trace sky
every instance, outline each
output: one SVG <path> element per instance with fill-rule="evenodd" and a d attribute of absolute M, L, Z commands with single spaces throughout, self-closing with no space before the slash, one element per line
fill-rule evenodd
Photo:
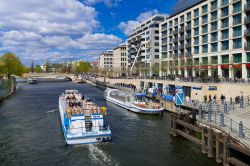
<path fill-rule="evenodd" d="M 40 0 L 0 0 L 0 56 L 6 52 L 12 52 L 16 54 L 26 66 L 30 65 L 32 60 L 37 64 L 44 64 L 47 60 L 50 62 L 60 62 L 81 60 L 86 61 L 94 61 L 98 60 L 99 54 L 105 50 L 112 49 L 120 44 L 125 42 L 133 27 L 154 14 L 170 14 L 176 0 Z"/>

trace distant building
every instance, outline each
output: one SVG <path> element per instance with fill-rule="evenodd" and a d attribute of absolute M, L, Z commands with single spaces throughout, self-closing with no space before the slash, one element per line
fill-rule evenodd
<path fill-rule="evenodd" d="M 113 49 L 113 70 L 117 75 L 118 76 L 126 75 L 127 71 L 127 61 L 126 50 L 126 46 L 127 45 L 123 44 Z"/>
<path fill-rule="evenodd" d="M 163 15 L 154 15 L 135 27 L 127 40 L 127 53 L 129 70 L 134 73 L 136 73 L 140 75 L 141 76 L 149 76 L 158 75 L 160 59 L 159 42 L 160 41 L 159 34 L 159 24 L 167 20 L 167 16 Z"/>
<path fill-rule="evenodd" d="M 113 69 L 113 50 L 109 50 L 100 54 L 99 59 L 100 64 L 99 64 L 101 69 L 104 69 L 108 71 L 112 71 Z"/>
<path fill-rule="evenodd" d="M 42 64 L 44 65 L 40 65 L 40 66 L 44 73 L 45 71 L 46 73 L 46 65 Z"/>

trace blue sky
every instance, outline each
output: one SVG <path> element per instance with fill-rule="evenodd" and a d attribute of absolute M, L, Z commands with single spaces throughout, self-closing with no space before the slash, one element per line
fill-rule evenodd
<path fill-rule="evenodd" d="M 0 54 L 7 52 L 13 52 L 20 58 L 25 65 L 29 65 L 33 59 L 37 64 L 41 64 L 48 60 L 51 62 L 62 62 L 72 60 L 77 60 L 94 61 L 98 59 L 98 55 L 104 51 L 115 47 L 126 40 L 126 36 L 134 26 L 138 24 L 148 17 L 157 13 L 166 14 L 170 14 L 176 0 L 87 0 L 45 0 L 41 1 L 33 0 L 27 0 L 23 1 L 17 0 L 9 0 L 7 1 L 0 1 Z"/>

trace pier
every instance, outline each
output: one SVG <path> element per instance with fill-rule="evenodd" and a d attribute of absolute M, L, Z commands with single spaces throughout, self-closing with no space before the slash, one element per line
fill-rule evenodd
<path fill-rule="evenodd" d="M 180 136 L 194 143 L 200 147 L 202 153 L 207 154 L 208 157 L 214 157 L 218 163 L 223 163 L 223 165 L 239 165 L 243 166 L 250 164 L 250 120 L 250 112 L 249 110 L 250 106 L 248 100 L 246 102 L 240 101 L 239 104 L 224 102 L 226 103 L 220 104 L 200 103 L 195 106 L 191 107 L 191 105 L 186 103 L 185 107 L 189 106 L 191 111 L 189 111 L 182 109 L 177 109 L 177 112 L 171 114 L 171 134 L 174 136 Z"/>

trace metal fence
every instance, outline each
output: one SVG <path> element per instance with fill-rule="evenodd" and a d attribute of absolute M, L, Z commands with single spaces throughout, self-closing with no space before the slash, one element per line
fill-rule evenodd
<path fill-rule="evenodd" d="M 211 125 L 214 125 L 223 130 L 225 130 L 225 132 L 229 132 L 232 133 L 238 137 L 241 138 L 249 139 L 250 141 L 250 129 L 245 127 L 242 121 L 238 122 L 237 122 L 230 118 L 226 116 L 225 115 L 223 112 L 219 113 L 213 112 L 210 111 L 206 113 L 201 110 L 199 110 L 199 120 L 201 120 L 201 121 Z"/>

